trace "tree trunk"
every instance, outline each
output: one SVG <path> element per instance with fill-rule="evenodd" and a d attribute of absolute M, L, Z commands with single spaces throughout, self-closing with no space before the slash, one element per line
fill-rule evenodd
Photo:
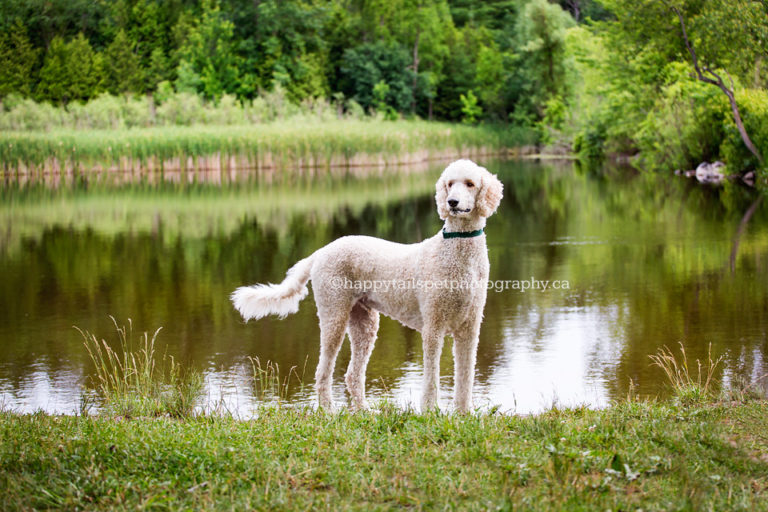
<path fill-rule="evenodd" d="M 575 21 L 579 23 L 580 17 L 580 4 L 579 0 L 570 0 L 568 3 L 571 9 L 572 14 Z"/>
<path fill-rule="evenodd" d="M 733 92 L 724 85 L 721 79 L 719 86 L 729 99 L 734 121 L 745 145 L 761 164 L 763 164 L 763 158 L 749 136 L 747 131 L 743 123 Z"/>
<path fill-rule="evenodd" d="M 735 273 L 736 258 L 737 258 L 741 235 L 744 231 L 751 218 L 764 198 L 764 195 L 760 195 L 746 211 L 739 225 L 733 242 L 729 260 L 729 266 L 731 273 Z"/>

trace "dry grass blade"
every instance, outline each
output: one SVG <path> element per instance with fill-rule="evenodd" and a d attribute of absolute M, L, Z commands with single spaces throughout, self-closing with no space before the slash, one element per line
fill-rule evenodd
<path fill-rule="evenodd" d="M 684 345 L 680 343 L 680 354 L 679 358 L 666 346 L 662 347 L 657 353 L 649 356 L 654 364 L 664 371 L 675 394 L 684 399 L 697 400 L 712 396 L 715 392 L 715 378 L 718 368 L 724 359 L 723 355 L 713 359 L 711 343 L 708 347 L 707 360 L 703 362 L 696 358 L 696 375 L 694 376 L 689 367 L 689 363 Z"/>
<path fill-rule="evenodd" d="M 261 360 L 257 357 L 248 357 L 252 367 L 253 377 L 254 393 L 258 400 L 265 403 L 271 401 L 276 402 L 278 406 L 287 401 L 292 379 L 295 379 L 299 386 L 303 389 L 303 382 L 302 375 L 299 375 L 296 366 L 292 366 L 285 377 L 281 377 L 279 365 L 269 360 L 262 364 Z"/>

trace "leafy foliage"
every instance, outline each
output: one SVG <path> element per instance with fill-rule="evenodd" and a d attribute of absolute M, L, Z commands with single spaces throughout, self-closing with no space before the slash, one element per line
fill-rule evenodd
<path fill-rule="evenodd" d="M 604 126 L 604 148 L 606 152 L 640 154 L 636 161 L 641 167 L 669 172 L 676 168 L 695 168 L 700 162 L 724 158 L 732 171 L 740 171 L 760 166 L 755 157 L 737 156 L 735 148 L 746 143 L 728 135 L 729 144 L 721 144 L 727 133 L 738 134 L 724 88 L 735 94 L 737 106 L 754 94 L 744 94 L 750 89 L 763 90 L 766 82 L 764 62 L 768 37 L 768 7 L 764 2 L 712 0 L 602 0 L 611 15 L 594 24 L 593 36 L 597 46 L 582 34 L 569 40 L 582 49 L 574 54 L 576 66 L 582 77 L 574 85 L 578 91 L 581 132 L 579 143 L 586 141 L 593 125 Z M 760 129 L 752 119 L 747 132 L 755 132 L 756 145 L 763 154 L 768 148 L 758 134 Z M 582 50 L 602 48 L 602 54 L 585 55 Z M 715 86 L 721 78 L 723 87 Z"/>
<path fill-rule="evenodd" d="M 126 33 L 121 29 L 105 51 L 104 69 L 106 89 L 113 94 L 126 93 L 142 89 L 143 75 L 138 56 L 134 52 Z"/>
<path fill-rule="evenodd" d="M 478 118 L 482 113 L 482 108 L 478 105 L 478 101 L 472 90 L 468 91 L 466 96 L 462 94 L 460 97 L 462 104 L 462 109 L 463 117 L 462 121 L 466 124 L 472 124 L 476 123 Z"/>
<path fill-rule="evenodd" d="M 544 109 L 531 108 L 548 99 L 549 91 L 568 89 L 550 82 L 539 100 L 527 98 L 540 87 L 539 44 L 517 39 L 515 31 L 522 13 L 532 11 L 528 4 L 519 0 L 468 1 L 426 0 L 396 0 L 389 2 L 350 0 L 266 0 L 258 3 L 247 0 L 120 0 L 93 4 L 80 0 L 32 0 L 22 3 L 4 3 L 0 8 L 0 56 L 7 70 L 19 79 L 0 78 L 0 98 L 13 94 L 65 105 L 98 97 L 101 92 L 168 95 L 158 88 L 166 81 L 178 92 L 194 93 L 213 101 L 232 94 L 240 101 L 251 100 L 279 87 L 293 104 L 318 98 L 331 99 L 341 94 L 369 111 L 377 106 L 373 88 L 382 81 L 388 86 L 383 111 L 453 120 L 463 119 L 461 96 L 473 90 L 484 119 L 505 122 L 516 108 L 540 117 Z M 560 41 L 554 22 L 531 32 L 531 37 Z M 66 76 L 72 49 L 79 55 L 78 77 Z M 558 20 L 569 18 L 559 6 L 551 5 L 544 10 Z M 543 52 L 556 61 L 558 49 L 548 48 Z"/>
<path fill-rule="evenodd" d="M 224 17 L 217 0 L 203 0 L 201 21 L 190 32 L 185 43 L 179 50 L 180 60 L 178 69 L 177 88 L 180 90 L 199 93 L 206 98 L 219 99 L 224 93 L 235 93 L 239 85 L 239 60 L 234 50 L 234 25 Z"/>
<path fill-rule="evenodd" d="M 407 51 L 395 43 L 388 44 L 380 41 L 347 50 L 344 55 L 341 68 L 343 93 L 358 102 L 365 110 L 376 106 L 375 87 L 382 82 L 386 85 L 386 90 L 379 85 L 381 101 L 386 105 L 400 111 L 407 109 L 411 100 L 410 84 L 412 80 L 413 72 L 407 68 L 409 61 Z"/>
<path fill-rule="evenodd" d="M 525 63 L 525 75 L 529 82 L 529 91 L 534 107 L 542 117 L 546 101 L 555 96 L 565 97 L 568 86 L 565 61 L 565 30 L 574 23 L 569 15 L 556 5 L 551 4 L 545 0 L 530 0 L 525 6 L 517 22 L 516 29 Z"/>
<path fill-rule="evenodd" d="M 13 93 L 29 96 L 33 88 L 33 71 L 36 67 L 39 53 L 39 49 L 33 47 L 29 39 L 26 27 L 17 18 L 9 31 L 0 34 L 0 98 Z"/>

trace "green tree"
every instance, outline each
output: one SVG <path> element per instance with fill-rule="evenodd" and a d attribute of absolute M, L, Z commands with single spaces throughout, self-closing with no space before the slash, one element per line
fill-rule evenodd
<path fill-rule="evenodd" d="M 147 91 L 153 92 L 157 90 L 159 83 L 170 79 L 170 65 L 169 60 L 161 48 L 155 48 L 152 52 L 150 59 L 149 66 L 146 71 L 145 83 Z"/>
<path fill-rule="evenodd" d="M 494 42 L 486 46 L 482 46 L 478 51 L 475 74 L 475 82 L 481 103 L 490 111 L 498 114 L 502 119 L 506 118 L 506 100 L 505 96 L 509 65 L 512 56 L 500 51 Z"/>
<path fill-rule="evenodd" d="M 374 87 L 381 82 L 385 83 L 388 87 L 384 101 L 389 106 L 400 112 L 408 109 L 412 100 L 411 89 L 413 70 L 409 69 L 410 59 L 407 50 L 395 43 L 376 42 L 365 44 L 355 48 L 349 49 L 345 52 L 341 69 L 343 79 L 342 84 L 344 95 L 352 98 L 367 110 L 375 106 Z"/>
<path fill-rule="evenodd" d="M 763 62 L 768 54 L 766 43 L 768 39 L 768 4 L 749 0 L 603 0 L 616 18 L 615 22 L 606 22 L 600 25 L 612 49 L 615 69 L 611 70 L 612 78 L 625 84 L 632 93 L 638 106 L 645 102 L 642 110 L 656 99 L 665 79 L 664 71 L 668 62 L 687 62 L 700 81 L 716 86 L 728 99 L 733 119 L 744 143 L 761 163 L 762 157 L 758 148 L 752 143 L 742 120 L 736 99 L 736 84 L 740 82 L 762 87 L 765 83 L 766 71 Z"/>
<path fill-rule="evenodd" d="M 447 2 L 443 0 L 380 0 L 376 1 L 359 2 L 358 6 L 361 18 L 362 36 L 364 40 L 374 40 L 397 44 L 407 49 L 410 57 L 409 67 L 412 72 L 410 80 L 410 111 L 415 114 L 419 106 L 420 113 L 431 112 L 435 89 L 434 84 L 440 80 L 444 63 L 449 53 L 448 38 L 453 29 L 453 24 Z"/>
<path fill-rule="evenodd" d="M 104 29 L 105 34 L 113 33 L 112 39 L 118 30 L 123 30 L 131 42 L 134 52 L 139 56 L 142 69 L 148 69 L 151 65 L 152 55 L 159 50 L 166 54 L 170 52 L 171 28 L 183 11 L 182 7 L 185 2 L 178 0 L 113 0 L 108 3 L 110 7 L 112 25 Z"/>
<path fill-rule="evenodd" d="M 240 60 L 235 50 L 234 27 L 221 10 L 218 0 L 203 0 L 202 4 L 203 14 L 197 26 L 193 28 L 180 52 L 180 60 L 178 70 L 177 87 L 181 90 L 194 90 L 207 98 L 217 99 L 226 93 L 234 94 L 238 92 L 239 84 L 239 68 Z"/>
<path fill-rule="evenodd" d="M 735 96 L 735 87 L 732 80 L 728 86 L 719 72 L 714 69 L 719 64 L 726 65 L 726 62 L 717 58 L 722 53 L 711 47 L 713 42 L 701 36 L 701 47 L 711 50 L 704 55 L 709 56 L 709 61 L 701 59 L 695 48 L 695 44 L 689 35 L 686 25 L 685 16 L 682 8 L 667 2 L 663 2 L 676 14 L 680 23 L 682 37 L 691 59 L 694 69 L 699 80 L 705 83 L 717 86 L 728 98 L 735 124 L 745 145 L 762 166 L 764 161 L 759 151 L 752 141 L 745 127 Z M 713 25 L 718 26 L 720 32 L 723 28 L 720 23 L 723 19 L 721 10 L 713 9 L 711 13 L 704 14 L 705 20 Z M 753 27 L 758 34 L 758 43 L 768 35 L 768 23 L 756 23 Z M 738 11 L 747 11 L 749 15 L 754 13 L 753 7 L 760 9 L 754 2 L 735 2 Z M 715 0 L 712 4 L 722 4 L 722 2 Z M 762 11 L 757 17 L 761 14 L 764 19 L 766 14 Z M 735 6 L 729 3 L 729 9 Z M 706 19 L 709 14 L 712 19 Z M 717 43 L 722 45 L 722 39 Z M 757 16 L 748 16 L 753 19 Z"/>
<path fill-rule="evenodd" d="M 103 66 L 101 56 L 93 51 L 89 43 L 81 32 L 68 43 L 58 37 L 54 38 L 48 51 L 45 56 L 44 64 L 40 72 L 40 81 L 36 91 L 39 99 L 52 101 L 57 104 L 65 104 L 74 100 L 87 100 L 93 97 L 103 90 Z"/>
<path fill-rule="evenodd" d="M 480 53 L 486 48 L 493 45 L 493 35 L 490 30 L 467 25 L 462 28 L 449 33 L 447 43 L 449 51 L 444 63 L 442 75 L 436 86 L 436 96 L 435 113 L 438 118 L 459 121 L 463 116 L 460 98 L 461 94 L 466 94 L 469 89 L 479 90 L 477 66 Z M 481 78 L 486 78 L 481 73 Z"/>
<path fill-rule="evenodd" d="M 524 7 L 517 21 L 516 30 L 521 47 L 523 72 L 532 86 L 529 88 L 537 115 L 543 116 L 546 102 L 549 98 L 557 96 L 567 97 L 568 85 L 566 58 L 566 29 L 574 24 L 572 18 L 556 4 L 551 4 L 545 0 L 530 0 Z"/>
<path fill-rule="evenodd" d="M 460 100 L 462 104 L 462 111 L 463 115 L 462 122 L 465 124 L 475 124 L 480 116 L 482 115 L 482 109 L 478 104 L 478 100 L 472 90 L 469 90 L 465 96 L 464 94 L 460 95 Z"/>
<path fill-rule="evenodd" d="M 266 0 L 259 3 L 255 15 L 256 26 L 253 34 L 257 42 L 250 54 L 250 60 L 257 71 L 258 81 L 262 88 L 270 89 L 278 83 L 286 90 L 290 99 L 298 101 L 308 97 L 320 97 L 329 95 L 327 64 L 327 46 L 322 37 L 322 32 L 327 10 L 322 4 L 304 0 Z"/>
<path fill-rule="evenodd" d="M 397 120 L 399 116 L 398 115 L 394 108 L 387 104 L 387 97 L 390 91 L 390 86 L 384 81 L 382 80 L 375 84 L 373 89 L 374 105 L 376 111 L 383 114 L 386 120 Z"/>
<path fill-rule="evenodd" d="M 108 11 L 108 2 L 104 1 L 82 0 L 2 0 L 0 4 L 0 34 L 8 31 L 18 18 L 26 27 L 33 46 L 37 48 L 48 48 L 54 37 L 60 37 L 66 40 L 70 39 L 81 33 L 98 48 L 102 48 L 106 43 L 112 39 L 111 35 L 105 36 L 104 29 L 107 25 Z"/>
<path fill-rule="evenodd" d="M 131 92 L 139 93 L 143 92 L 143 75 L 138 57 L 134 52 L 130 41 L 125 33 L 121 28 L 104 53 L 105 88 L 112 94 Z"/>
<path fill-rule="evenodd" d="M 165 46 L 164 42 L 168 34 L 167 19 L 171 13 L 163 13 L 163 9 L 156 1 L 144 0 L 138 0 L 131 10 L 131 22 L 128 28 L 128 36 L 135 46 L 135 50 L 141 58 L 141 67 L 148 70 L 153 53 L 159 50 L 164 51 Z"/>
<path fill-rule="evenodd" d="M 25 28 L 20 19 L 16 19 L 8 32 L 0 34 L 0 98 L 4 97 L 11 93 L 15 93 L 24 96 L 30 96 L 34 82 L 33 72 L 37 65 L 39 50 L 32 46 Z"/>
<path fill-rule="evenodd" d="M 457 27 L 463 27 L 467 25 L 477 27 L 484 27 L 493 30 L 500 30 L 509 24 L 514 23 L 520 1 L 518 0 L 487 0 L 483 1 L 473 0 L 448 0 L 453 21 Z"/>
<path fill-rule="evenodd" d="M 411 49 L 412 60 L 411 67 L 413 74 L 411 85 L 411 113 L 416 113 L 417 103 L 420 96 L 424 96 L 422 84 L 427 80 L 425 73 L 431 73 L 439 79 L 448 50 L 446 39 L 446 33 L 454 29 L 448 6 L 445 0 L 403 0 L 396 12 L 398 16 L 396 23 L 396 38 Z M 428 108 L 432 110 L 431 102 Z"/>
<path fill-rule="evenodd" d="M 592 20 L 603 20 L 608 18 L 610 13 L 600 2 L 600 0 L 557 0 L 557 4 L 559 5 L 573 17 L 576 22 Z"/>

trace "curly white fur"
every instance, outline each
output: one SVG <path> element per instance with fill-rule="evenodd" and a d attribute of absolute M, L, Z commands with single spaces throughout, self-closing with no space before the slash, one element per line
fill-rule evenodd
<path fill-rule="evenodd" d="M 347 236 L 334 241 L 292 267 L 283 283 L 239 288 L 231 295 L 234 305 L 246 320 L 273 314 L 283 317 L 297 311 L 299 301 L 307 295 L 306 282 L 312 280 L 321 331 L 321 352 L 316 374 L 316 387 L 320 407 L 331 407 L 331 380 L 337 354 L 346 333 L 350 336 L 352 355 L 345 379 L 355 409 L 364 407 L 365 370 L 376 339 L 380 312 L 422 333 L 424 353 L 424 380 L 422 410 L 436 407 L 438 395 L 439 361 L 445 335 L 452 335 L 455 366 L 455 407 L 460 412 L 471 411 L 476 351 L 487 291 L 489 268 L 485 235 L 468 238 L 446 238 L 440 233 L 418 244 L 405 245 L 365 236 Z M 459 160 L 447 166 L 436 184 L 436 204 L 446 232 L 471 232 L 485 228 L 486 218 L 494 213 L 501 200 L 503 188 L 499 180 L 485 169 L 468 160 Z M 366 289 L 362 284 L 377 282 L 391 285 Z M 450 282 L 469 284 L 460 288 L 435 285 Z M 412 284 L 404 289 L 391 283 Z"/>
<path fill-rule="evenodd" d="M 241 314 L 246 321 L 253 319 L 257 320 L 270 314 L 278 315 L 281 319 L 298 311 L 299 303 L 309 293 L 306 284 L 310 277 L 310 271 L 312 267 L 312 256 L 300 261 L 289 269 L 283 282 L 279 284 L 259 284 L 251 286 L 237 288 L 230 297 L 235 307 Z"/>

